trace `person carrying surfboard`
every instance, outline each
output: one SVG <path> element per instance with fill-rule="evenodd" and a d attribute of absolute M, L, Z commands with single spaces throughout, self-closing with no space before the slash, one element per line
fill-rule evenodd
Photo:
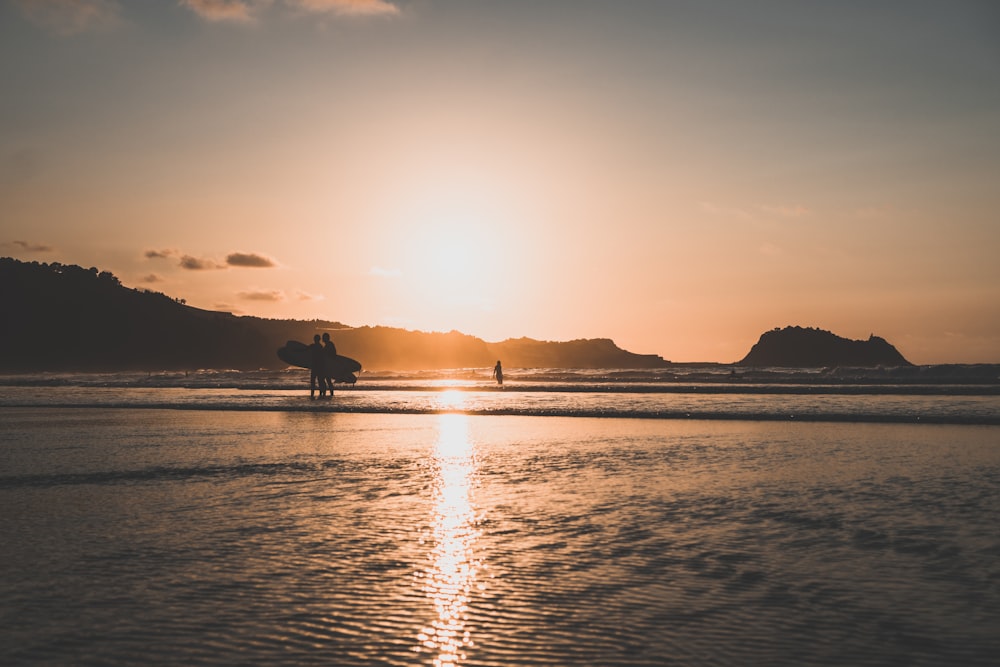
<path fill-rule="evenodd" d="M 320 337 L 317 333 L 313 339 L 313 343 L 309 346 L 310 358 L 310 398 L 314 398 L 318 381 L 319 387 L 319 396 L 324 398 L 326 389 L 326 354 L 324 349 L 320 342 Z"/>
<path fill-rule="evenodd" d="M 503 373 L 500 359 L 498 360 L 494 368 L 492 373 L 492 377 L 496 378 L 497 384 L 501 386 L 503 385 Z"/>
<path fill-rule="evenodd" d="M 336 347 L 327 331 L 322 334 L 323 348 L 325 353 L 330 360 L 331 360 L 337 356 L 337 352 Z M 325 377 L 326 386 L 329 391 L 330 396 L 332 397 L 334 393 L 334 387 L 333 389 L 334 380 L 330 371 L 332 364 L 326 364 Z"/>

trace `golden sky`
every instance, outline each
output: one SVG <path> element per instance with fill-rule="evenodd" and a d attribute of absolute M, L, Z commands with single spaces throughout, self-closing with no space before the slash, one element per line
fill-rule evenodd
<path fill-rule="evenodd" d="M 883 335 L 914 363 L 1000 362 L 1000 5 L 988 0 L 870 2 L 803 0 L 606 1 L 362 0 L 15 0 L 0 4 L 0 255 L 111 270 L 128 286 L 158 290 L 199 307 L 274 318 L 320 319 L 438 331 L 458 330 L 493 341 L 522 336 L 546 340 L 609 337 L 626 349 L 681 361 L 736 361 L 765 330 L 788 325 L 816 326 L 850 338 Z"/>

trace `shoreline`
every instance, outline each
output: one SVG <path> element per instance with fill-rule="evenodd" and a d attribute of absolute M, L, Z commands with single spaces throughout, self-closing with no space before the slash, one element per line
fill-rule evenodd
<path fill-rule="evenodd" d="M 445 415 L 454 414 L 475 417 L 507 417 L 580 419 L 707 422 L 758 422 L 914 425 L 941 426 L 1000 426 L 1000 416 L 938 415 L 837 414 L 800 412 L 792 414 L 765 412 L 728 413 L 720 412 L 597 410 L 560 409 L 538 410 L 512 408 L 474 409 L 344 405 L 306 397 L 302 397 L 308 404 L 260 405 L 246 405 L 195 403 L 182 405 L 167 403 L 53 403 L 44 405 L 12 402 L 0 402 L 0 411 L 7 409 L 42 410 L 137 410 L 203 412 L 341 414 L 382 416 Z"/>
<path fill-rule="evenodd" d="M 664 393 L 886 395 L 1000 395 L 1000 371 L 962 376 L 909 377 L 899 376 L 831 376 L 827 374 L 800 372 L 749 376 L 686 374 L 682 376 L 621 371 L 605 372 L 577 369 L 555 371 L 548 369 L 507 371 L 504 386 L 498 386 L 484 373 L 475 369 L 459 369 L 446 371 L 361 373 L 356 384 L 337 384 L 335 390 L 396 391 L 478 391 L 613 393 Z M 90 372 L 0 373 L 0 387 L 79 387 L 273 390 L 296 389 L 307 384 L 309 373 L 302 368 L 276 371 L 205 370 L 186 372 L 163 371 L 149 372 Z"/>

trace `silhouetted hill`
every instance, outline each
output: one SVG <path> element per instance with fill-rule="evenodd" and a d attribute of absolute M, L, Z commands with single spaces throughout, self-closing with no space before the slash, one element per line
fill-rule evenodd
<path fill-rule="evenodd" d="M 243 366 L 268 345 L 264 334 L 232 315 L 193 308 L 159 293 L 125 288 L 112 273 L 72 265 L 25 263 L 3 257 L 0 261 L 0 308 L 5 315 L 0 329 L 0 368 L 7 370 L 54 370 L 236 368 Z"/>
<path fill-rule="evenodd" d="M 658 368 L 671 365 L 657 355 L 641 355 L 622 350 L 611 339 L 581 339 L 564 342 L 553 342 L 539 341 L 528 338 L 520 338 L 487 345 L 494 359 L 502 359 L 505 365 L 514 367 L 585 368 Z"/>
<path fill-rule="evenodd" d="M 859 367 L 892 366 L 912 366 L 891 344 L 882 338 L 872 335 L 866 341 L 846 339 L 824 330 L 790 326 L 783 329 L 775 329 L 764 333 L 746 356 L 736 364 L 741 366 L 814 367 L 848 366 Z"/>
<path fill-rule="evenodd" d="M 0 371 L 130 370 L 231 369 L 284 368 L 275 351 L 288 340 L 310 341 L 315 333 L 331 332 L 340 353 L 360 360 L 366 369 L 426 369 L 492 366 L 499 357 L 507 367 L 651 368 L 669 365 L 660 356 L 628 353 L 607 339 L 546 342 L 524 338 L 492 344 L 459 332 L 431 333 L 384 327 L 350 328 L 338 322 L 261 319 L 193 308 L 161 293 L 125 287 L 113 274 L 73 265 L 30 263 L 0 257 Z"/>

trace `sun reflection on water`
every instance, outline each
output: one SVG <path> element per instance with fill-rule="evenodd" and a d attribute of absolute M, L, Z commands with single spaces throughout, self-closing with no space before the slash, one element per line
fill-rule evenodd
<path fill-rule="evenodd" d="M 466 393 L 459 389 L 448 389 L 441 392 L 438 398 L 438 404 L 442 410 L 451 411 L 462 411 L 466 406 Z M 458 439 L 465 439 L 464 435 Z"/>
<path fill-rule="evenodd" d="M 476 558 L 474 547 L 478 535 L 477 522 L 471 496 L 475 466 L 468 430 L 468 416 L 460 414 L 441 414 L 439 418 L 439 434 L 435 458 L 439 471 L 434 512 L 427 540 L 431 547 L 426 570 L 419 575 L 423 591 L 435 607 L 434 619 L 417 635 L 421 645 L 416 650 L 435 653 L 433 664 L 439 666 L 457 665 L 466 659 L 466 649 L 474 646 L 471 629 L 467 624 L 470 599 L 477 586 L 477 575 L 483 564 Z"/>

